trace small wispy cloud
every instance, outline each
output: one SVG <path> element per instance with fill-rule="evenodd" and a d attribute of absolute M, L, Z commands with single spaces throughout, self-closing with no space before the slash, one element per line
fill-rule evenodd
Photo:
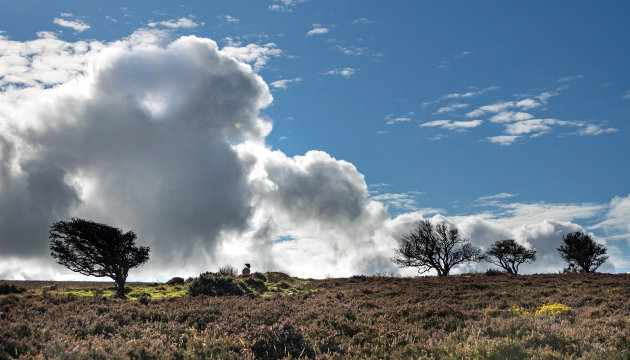
<path fill-rule="evenodd" d="M 497 86 L 493 86 L 478 90 L 477 90 L 460 93 L 453 93 L 442 95 L 439 100 L 449 99 L 453 99 L 468 98 L 479 96 L 487 93 L 488 92 L 499 89 L 499 87 Z"/>
<path fill-rule="evenodd" d="M 372 200 L 380 202 L 387 206 L 387 207 L 402 211 L 420 211 L 424 214 L 438 213 L 444 211 L 441 209 L 424 208 L 422 209 L 418 208 L 416 198 L 424 193 L 417 191 L 411 191 L 403 193 L 385 193 L 377 195 L 371 197 Z"/>
<path fill-rule="evenodd" d="M 387 125 L 393 125 L 398 123 L 409 122 L 412 120 L 411 116 L 412 116 L 416 113 L 414 112 L 409 112 L 401 116 L 395 116 L 394 114 L 390 114 L 386 115 L 385 119 Z"/>
<path fill-rule="evenodd" d="M 282 89 L 287 89 L 288 85 L 292 83 L 297 83 L 302 81 L 302 78 L 296 78 L 292 79 L 284 79 L 272 82 L 270 85 L 275 88 Z"/>
<path fill-rule="evenodd" d="M 510 135 L 502 135 L 498 136 L 494 136 L 485 138 L 490 142 L 498 144 L 502 146 L 508 146 L 515 142 L 519 137 L 518 136 Z"/>
<path fill-rule="evenodd" d="M 324 73 L 326 75 L 339 75 L 348 78 L 355 74 L 357 70 L 353 68 L 349 67 L 344 67 L 346 68 L 340 68 L 332 69 Z"/>
<path fill-rule="evenodd" d="M 278 57 L 282 54 L 282 50 L 277 48 L 275 43 L 268 43 L 263 45 L 253 44 L 249 44 L 245 46 L 240 46 L 240 43 L 235 43 L 232 38 L 227 38 L 229 45 L 222 48 L 221 51 L 241 61 L 248 63 L 253 64 L 254 70 L 258 71 L 267 64 L 271 57 Z"/>
<path fill-rule="evenodd" d="M 372 20 L 362 17 L 357 19 L 356 19 L 352 21 L 352 24 L 372 24 L 373 22 Z"/>
<path fill-rule="evenodd" d="M 332 47 L 328 50 L 338 51 L 346 55 L 351 56 L 365 56 L 378 57 L 382 57 L 383 55 L 382 53 L 374 52 L 367 47 L 363 46 L 355 46 L 353 45 L 349 46 L 345 46 L 337 44 Z"/>
<path fill-rule="evenodd" d="M 63 27 L 70 28 L 78 32 L 81 32 L 91 28 L 91 26 L 80 20 L 74 18 L 72 13 L 61 13 L 59 18 L 55 18 L 52 22 L 56 24 Z"/>
<path fill-rule="evenodd" d="M 503 192 L 498 194 L 487 196 L 480 197 L 476 199 L 476 202 L 486 202 L 499 200 L 514 197 L 518 194 L 515 194 Z"/>
<path fill-rule="evenodd" d="M 150 22 L 147 26 L 154 27 L 161 26 L 173 29 L 182 28 L 194 28 L 199 25 L 190 18 L 183 17 L 176 20 L 174 19 L 164 21 L 156 22 Z"/>
<path fill-rule="evenodd" d="M 535 99 L 529 98 L 524 99 L 519 101 L 511 101 L 493 104 L 482 106 L 466 114 L 467 117 L 478 117 L 487 114 L 507 112 L 512 109 L 529 110 L 542 106 L 548 97 L 553 96 L 546 93 L 544 93 L 537 97 L 540 101 L 536 101 Z M 522 117 L 524 113 L 519 113 Z M 541 98 L 545 100 L 540 100 Z M 511 113 L 516 113 L 512 111 Z"/>
<path fill-rule="evenodd" d="M 503 123 L 517 121 L 532 119 L 533 115 L 524 112 L 506 111 L 504 112 L 500 112 L 489 119 L 492 123 Z"/>
<path fill-rule="evenodd" d="M 434 114 L 439 114 L 447 112 L 452 112 L 469 106 L 469 104 L 457 103 L 456 104 L 452 104 L 450 105 L 444 106 L 438 109 Z"/>
<path fill-rule="evenodd" d="M 577 135 L 586 136 L 595 136 L 608 133 L 614 133 L 618 131 L 618 129 L 614 128 L 604 128 L 598 125 L 592 124 L 585 124 L 583 128 L 579 129 L 576 133 Z"/>
<path fill-rule="evenodd" d="M 531 119 L 529 120 L 525 120 L 512 123 L 506 125 L 505 132 L 511 135 L 520 135 L 534 133 L 538 136 L 551 131 L 551 125 L 569 125 L 568 122 L 558 120 L 554 119 Z"/>
<path fill-rule="evenodd" d="M 329 32 L 329 29 L 325 27 L 323 27 L 319 24 L 313 24 L 313 28 L 306 33 L 306 36 L 310 36 L 317 35 L 325 34 Z"/>
<path fill-rule="evenodd" d="M 629 90 L 623 95 L 623 99 L 626 100 L 630 100 L 630 90 Z"/>
<path fill-rule="evenodd" d="M 582 79 L 583 77 L 582 73 L 577 75 L 569 76 L 565 76 L 558 79 L 556 82 L 561 83 L 565 82 L 569 82 Z"/>
<path fill-rule="evenodd" d="M 474 53 L 471 51 L 462 51 L 462 52 L 455 54 L 452 57 L 452 59 L 457 59 L 461 57 L 469 56 L 470 55 Z M 447 60 L 442 60 L 437 66 L 437 68 L 445 68 L 449 63 L 449 61 Z"/>
<path fill-rule="evenodd" d="M 306 0 L 274 0 L 275 4 L 270 5 L 268 8 L 273 11 L 284 12 L 292 12 L 294 7 L 298 4 L 301 3 L 308 1 Z"/>
<path fill-rule="evenodd" d="M 432 121 L 428 122 L 418 125 L 421 127 L 438 127 L 443 129 L 452 130 L 456 130 L 460 131 L 477 127 L 483 124 L 482 120 L 461 121 L 441 120 Z"/>
<path fill-rule="evenodd" d="M 223 20 L 228 23 L 237 23 L 240 21 L 239 19 L 234 17 L 230 15 L 220 15 L 222 16 L 217 16 L 218 19 Z"/>

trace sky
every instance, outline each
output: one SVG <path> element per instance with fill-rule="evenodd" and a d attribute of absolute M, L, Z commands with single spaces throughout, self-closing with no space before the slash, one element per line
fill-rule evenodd
<path fill-rule="evenodd" d="M 0 279 L 84 280 L 50 258 L 48 228 L 55 221 L 81 217 L 137 232 L 139 245 L 151 246 L 151 261 L 130 273 L 130 280 L 156 281 L 250 263 L 254 271 L 281 270 L 303 277 L 348 276 L 358 274 L 415 275 L 415 269 L 398 269 L 390 260 L 399 240 L 418 220 L 446 221 L 477 246 L 486 250 L 494 241 L 510 238 L 538 252 L 537 262 L 521 266 L 524 273 L 559 272 L 566 266 L 556 251 L 565 233 L 584 230 L 608 248 L 609 259 L 600 271 L 630 272 L 630 31 L 630 3 L 615 1 L 475 1 L 405 1 L 261 0 L 185 2 L 179 1 L 0 1 Z M 459 265 L 453 272 L 485 271 L 490 264 Z"/>

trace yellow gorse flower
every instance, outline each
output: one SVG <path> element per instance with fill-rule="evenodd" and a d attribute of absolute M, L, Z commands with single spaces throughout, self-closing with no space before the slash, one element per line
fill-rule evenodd
<path fill-rule="evenodd" d="M 548 304 L 544 305 L 538 310 L 536 310 L 535 315 L 537 316 L 550 314 L 551 315 L 561 315 L 569 313 L 571 310 L 571 308 L 565 305 L 559 303 L 555 303 L 553 304 Z"/>
<path fill-rule="evenodd" d="M 571 308 L 565 305 L 558 303 L 552 304 L 546 304 L 542 306 L 532 314 L 531 312 L 527 311 L 522 307 L 518 307 L 517 305 L 513 305 L 511 311 L 520 315 L 529 316 L 560 315 L 568 314 L 571 310 Z"/>

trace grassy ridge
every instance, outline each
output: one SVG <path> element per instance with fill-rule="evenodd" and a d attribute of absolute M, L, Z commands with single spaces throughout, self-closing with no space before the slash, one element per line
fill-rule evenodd
<path fill-rule="evenodd" d="M 303 357 L 333 359 L 393 358 L 546 359 L 583 358 L 588 359 L 630 359 L 630 275 L 598 274 L 507 276 L 462 275 L 445 278 L 427 277 L 415 278 L 365 277 L 303 281 L 299 279 L 303 294 L 289 292 L 231 297 L 154 297 L 148 302 L 99 297 L 54 294 L 50 291 L 37 295 L 35 286 L 20 295 L 0 297 L 0 358 L 35 357 L 150 359 Z M 132 291 L 164 287 L 169 294 L 176 293 L 175 288 L 161 284 L 131 284 Z M 73 289 L 81 289 L 82 285 L 75 283 Z M 91 289 L 94 285 L 86 284 L 84 288 Z"/>

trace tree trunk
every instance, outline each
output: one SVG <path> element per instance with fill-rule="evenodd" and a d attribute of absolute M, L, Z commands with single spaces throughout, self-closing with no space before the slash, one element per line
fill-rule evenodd
<path fill-rule="evenodd" d="M 125 289 L 125 285 L 126 279 L 121 276 L 117 276 L 115 280 L 116 284 L 117 284 L 116 297 L 118 298 L 122 298 L 122 299 L 126 298 Z"/>

